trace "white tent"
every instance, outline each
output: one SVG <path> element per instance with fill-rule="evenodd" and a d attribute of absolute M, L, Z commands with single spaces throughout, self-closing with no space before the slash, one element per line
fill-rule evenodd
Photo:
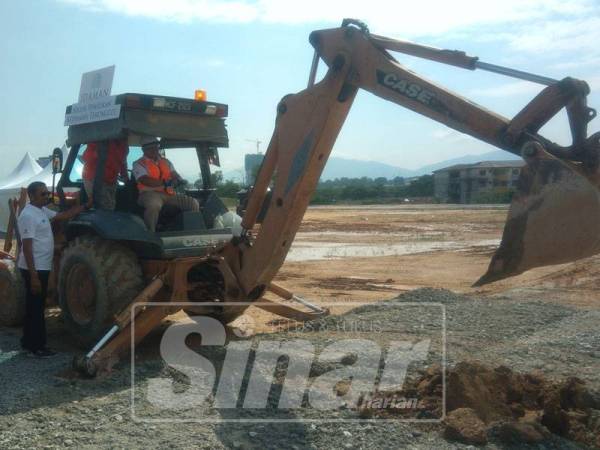
<path fill-rule="evenodd" d="M 5 233 L 10 215 L 10 211 L 8 205 L 9 198 L 18 198 L 20 195 L 21 188 L 26 188 L 31 182 L 38 181 L 44 182 L 49 187 L 51 187 L 53 175 L 52 172 L 52 163 L 49 163 L 43 170 L 34 160 L 28 152 L 17 167 L 12 171 L 10 175 L 0 182 L 0 232 Z M 57 182 L 60 175 L 57 175 L 56 183 Z"/>
<path fill-rule="evenodd" d="M 19 185 L 23 182 L 31 178 L 42 171 L 42 169 L 28 151 L 17 166 L 2 180 L 0 180 L 0 189 L 5 189 Z"/>

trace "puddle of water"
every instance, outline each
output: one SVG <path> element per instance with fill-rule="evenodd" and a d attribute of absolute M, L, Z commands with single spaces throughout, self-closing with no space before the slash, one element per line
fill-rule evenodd
<path fill-rule="evenodd" d="M 362 237 L 381 236 L 406 237 L 413 238 L 416 236 L 442 236 L 447 234 L 447 232 L 441 231 L 436 231 L 432 229 L 416 227 L 411 227 L 411 231 L 399 231 L 395 232 L 377 231 L 360 232 L 350 231 L 344 231 L 342 236 L 353 236 Z M 296 238 L 310 237 L 314 238 L 324 236 L 339 236 L 341 235 L 340 231 L 304 231 L 297 233 Z"/>
<path fill-rule="evenodd" d="M 497 240 L 483 240 L 469 243 L 449 242 L 410 242 L 399 244 L 381 244 L 359 245 L 349 245 L 341 243 L 315 242 L 296 242 L 291 249 L 286 258 L 287 261 L 303 261 L 336 259 L 366 257 L 372 257 L 395 256 L 415 254 L 433 251 L 448 250 L 462 250 L 473 246 L 486 245 L 496 245 L 500 242 Z"/>

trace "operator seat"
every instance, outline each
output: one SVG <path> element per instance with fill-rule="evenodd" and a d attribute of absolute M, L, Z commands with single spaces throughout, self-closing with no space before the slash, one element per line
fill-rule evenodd
<path fill-rule="evenodd" d="M 137 182 L 132 173 L 128 179 L 130 180 L 126 183 L 125 190 L 124 201 L 118 204 L 118 209 L 135 214 L 143 218 L 144 212 L 144 208 L 138 204 L 139 191 L 137 187 Z M 156 230 L 157 232 L 164 231 L 175 231 L 179 222 L 177 219 L 182 212 L 180 208 L 174 205 L 164 205 L 161 209 L 157 223 Z"/>

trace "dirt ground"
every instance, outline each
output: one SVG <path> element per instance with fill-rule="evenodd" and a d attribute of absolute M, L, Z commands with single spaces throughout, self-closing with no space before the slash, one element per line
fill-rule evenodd
<path fill-rule="evenodd" d="M 310 208 L 285 263 L 275 282 L 314 303 L 330 306 L 333 315 L 329 324 L 376 321 L 385 327 L 402 326 L 404 336 L 435 328 L 437 322 L 418 312 L 407 313 L 403 303 L 435 302 L 444 305 L 447 316 L 447 360 L 449 367 L 460 366 L 465 360 L 487 365 L 476 374 L 463 375 L 469 380 L 506 379 L 504 365 L 519 375 L 509 375 L 516 379 L 539 380 L 558 386 L 584 385 L 594 392 L 600 392 L 600 256 L 561 266 L 540 268 L 514 278 L 476 289 L 470 285 L 482 275 L 500 238 L 507 210 L 503 207 L 424 205 L 394 206 L 343 206 Z M 111 376 L 97 380 L 81 380 L 68 375 L 69 362 L 76 351 L 63 331 L 57 309 L 49 311 L 49 343 L 61 352 L 56 358 L 40 361 L 19 354 L 19 329 L 0 328 L 0 448 L 146 448 L 150 445 L 168 448 L 367 448 L 472 448 L 439 425 L 410 424 L 405 422 L 328 424 L 318 414 L 305 423 L 224 423 L 218 424 L 138 422 L 131 417 L 130 364 L 124 361 Z M 573 408 L 555 409 L 584 430 L 550 432 L 538 423 L 486 422 L 490 428 L 477 430 L 483 440 L 471 442 L 486 448 L 584 448 L 594 445 L 594 430 L 600 430 L 600 396 L 596 395 L 585 414 Z M 162 333 L 156 332 L 143 344 L 144 360 L 135 365 L 141 388 L 146 389 L 149 378 L 166 370 L 156 350 Z M 244 317 L 256 333 L 277 330 L 277 317 L 251 306 Z M 476 381 L 472 393 L 460 389 L 457 398 L 491 398 L 507 388 L 486 391 L 485 382 Z M 464 410 L 475 405 L 458 401 L 455 421 L 463 425 L 475 413 Z M 329 333 L 318 330 L 308 338 L 322 343 L 331 341 Z M 511 415 L 527 401 L 522 398 L 517 403 L 501 406 Z M 354 417 L 349 409 L 335 412 L 337 418 Z M 432 351 L 433 358 L 442 355 L 439 344 Z M 149 415 L 160 414 L 149 407 L 142 410 Z M 356 303 L 370 304 L 356 310 Z M 566 381 L 575 375 L 580 381 Z"/>
<path fill-rule="evenodd" d="M 312 207 L 308 211 L 285 263 L 275 281 L 300 296 L 317 303 L 370 302 L 393 298 L 404 292 L 423 287 L 443 288 L 458 293 L 488 296 L 501 294 L 518 298 L 542 294 L 545 299 L 584 308 L 600 309 L 600 259 L 592 258 L 574 263 L 532 270 L 520 276 L 479 288 L 470 287 L 485 271 L 502 235 L 507 208 L 502 206 L 460 206 L 434 205 L 382 206 L 342 206 Z M 248 314 L 256 318 L 256 323 L 264 323 L 269 314 L 252 307 Z M 340 313 L 348 310 L 340 305 L 332 306 L 332 313 Z"/>

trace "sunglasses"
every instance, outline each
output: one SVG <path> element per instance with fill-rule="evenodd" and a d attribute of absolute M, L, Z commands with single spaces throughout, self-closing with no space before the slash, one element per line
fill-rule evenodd
<path fill-rule="evenodd" d="M 40 195 L 46 197 L 50 195 L 51 194 L 47 191 L 43 191 L 45 192 L 41 192 Z"/>

